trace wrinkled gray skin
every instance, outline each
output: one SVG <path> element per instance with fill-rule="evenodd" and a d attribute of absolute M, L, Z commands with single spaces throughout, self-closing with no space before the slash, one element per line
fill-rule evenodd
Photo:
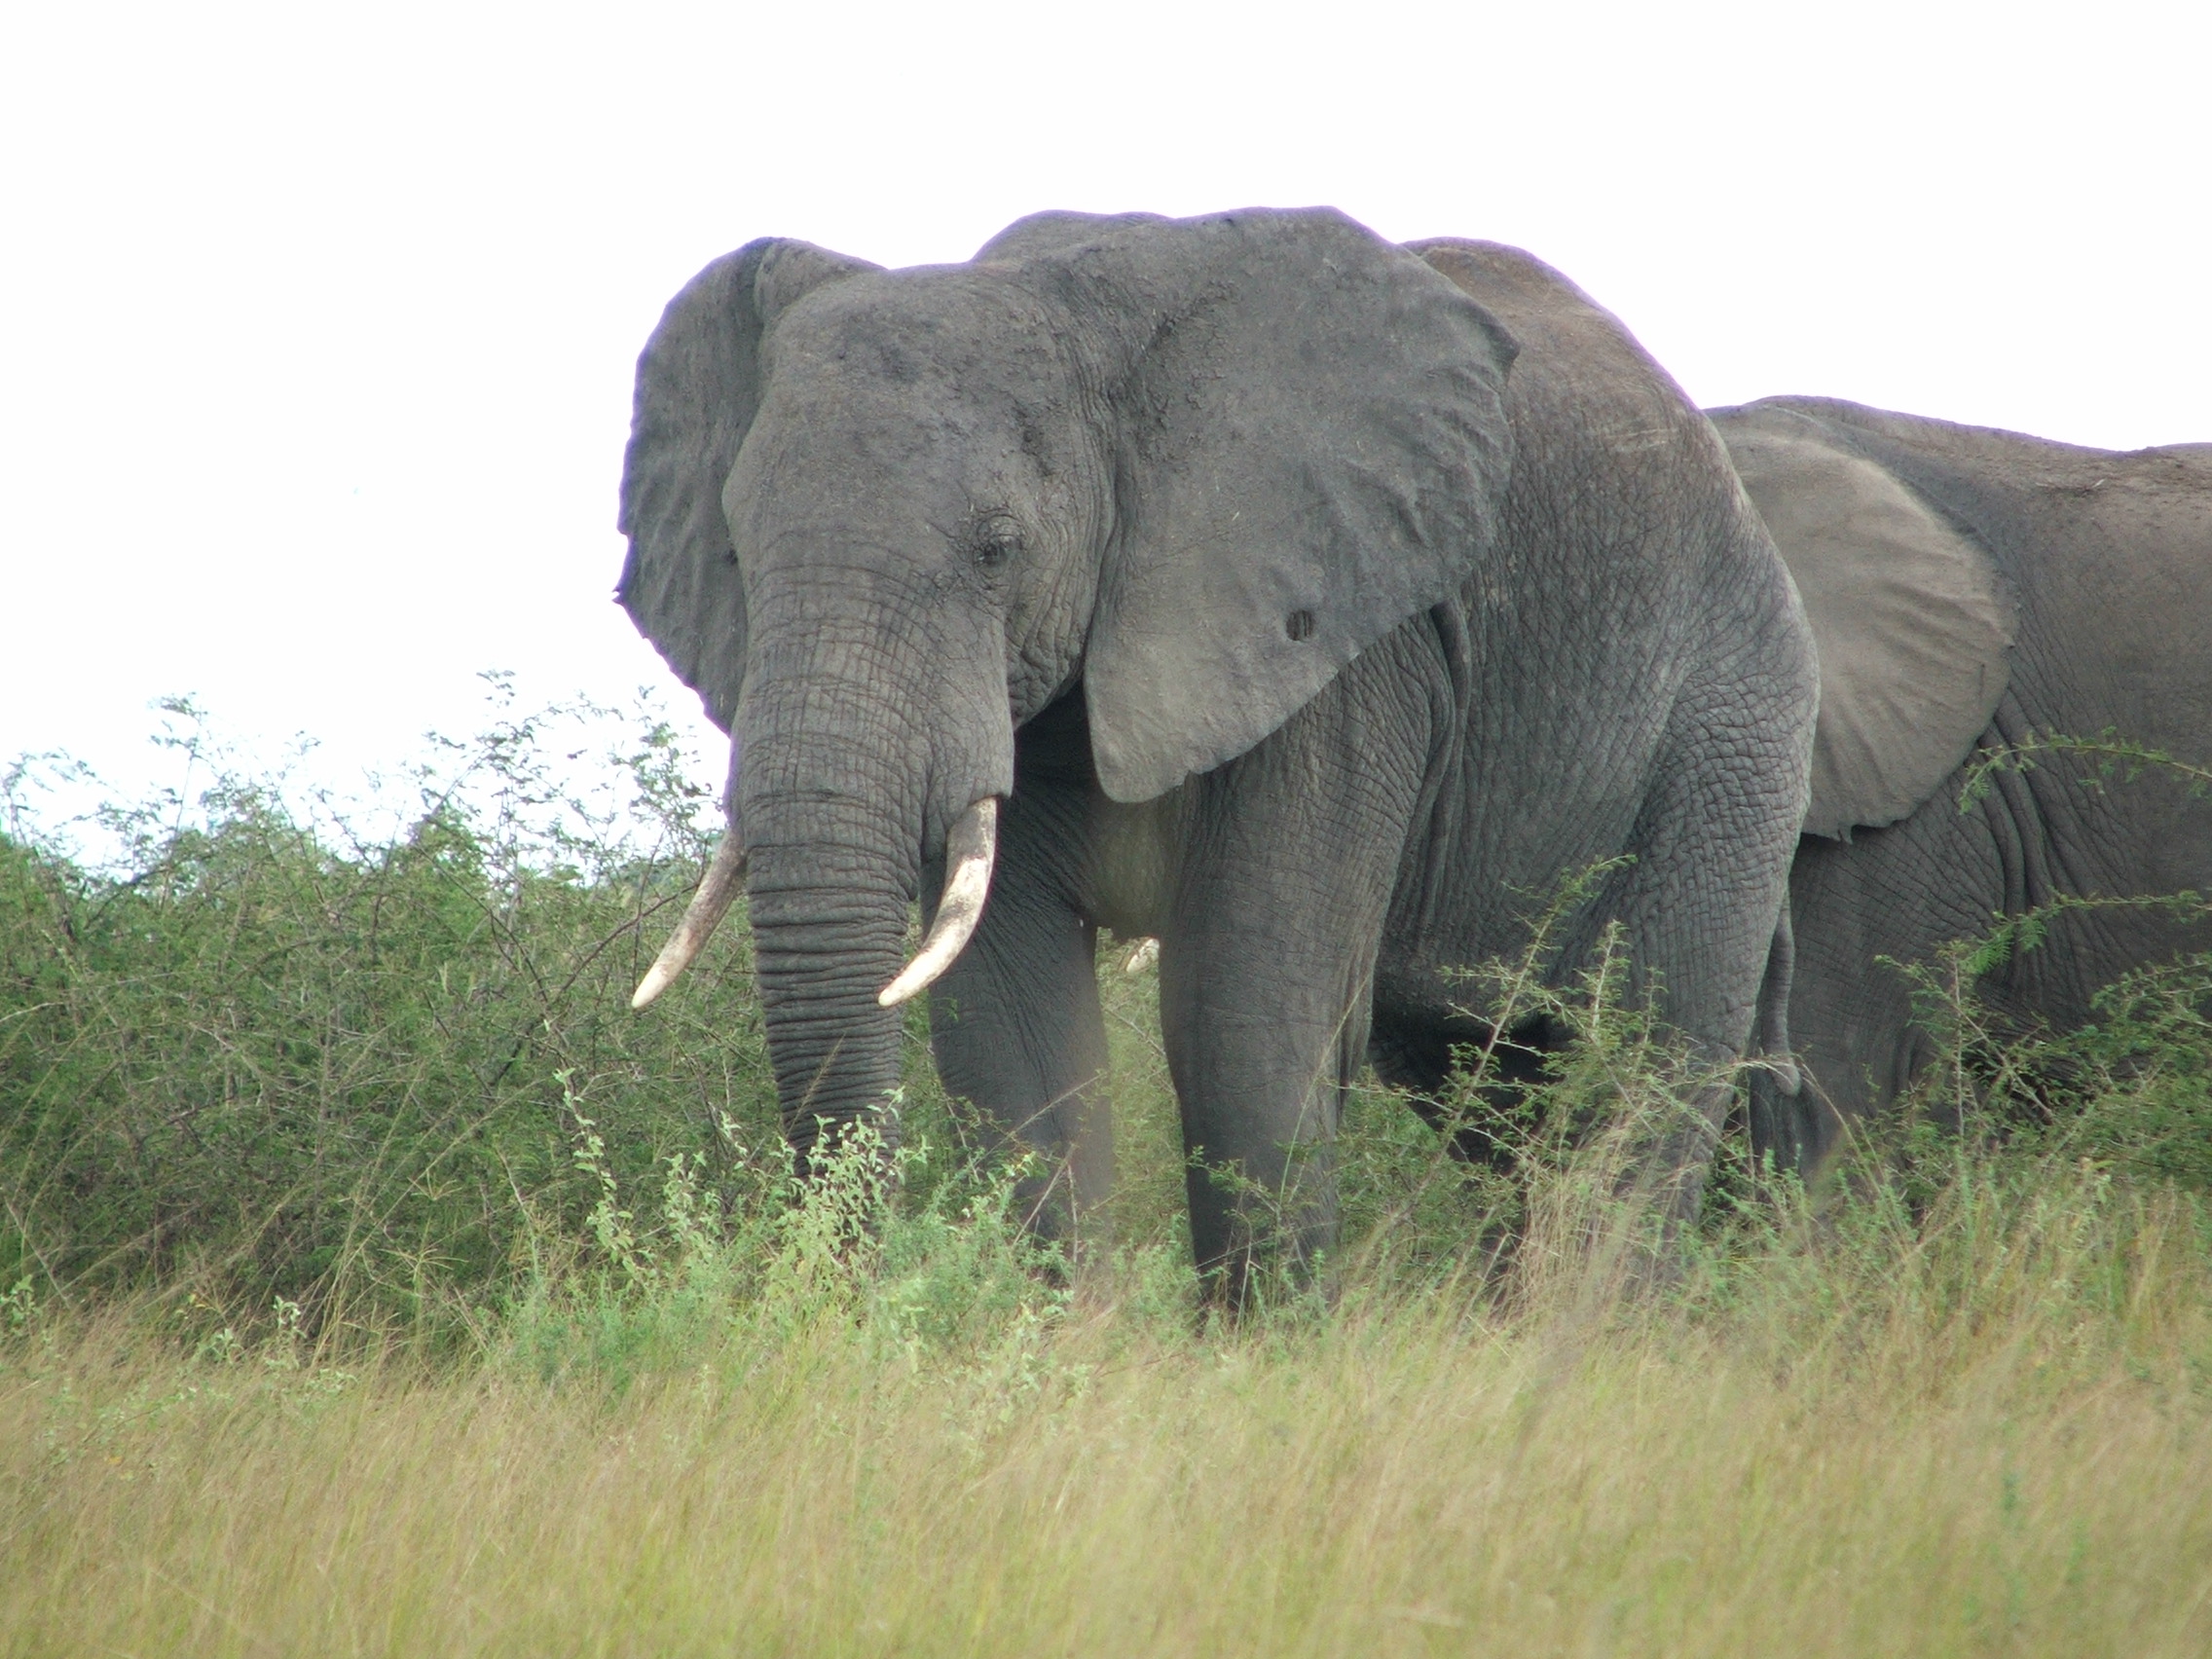
<path fill-rule="evenodd" d="M 671 305 L 643 356 L 624 486 L 622 604 L 733 738 L 733 826 L 746 846 L 762 1007 L 789 1130 L 799 1149 L 875 1106 L 898 1079 L 900 1015 L 875 998 L 899 968 L 910 899 L 936 900 L 948 827 L 977 797 L 1004 796 L 997 868 L 979 932 L 931 996 L 934 1052 L 943 1080 L 1068 1173 L 1035 1196 L 1048 1230 L 1075 1227 L 1112 1181 L 1096 930 L 1160 937 L 1163 1034 L 1192 1152 L 1247 1177 L 1257 1200 L 1194 1168 L 1189 1188 L 1196 1254 L 1235 1295 L 1251 1249 L 1272 1238 L 1306 1256 L 1332 1237 L 1335 1195 L 1325 1148 L 1370 1034 L 1388 1076 L 1434 1084 L 1456 1036 L 1443 968 L 1521 947 L 1529 895 L 1602 858 L 1634 854 L 1582 917 L 1555 972 L 1568 975 L 1608 919 L 1625 923 L 1640 969 L 1661 971 L 1670 1017 L 1714 1053 L 1744 1047 L 1803 805 L 1815 686 L 1801 610 L 1708 424 L 1612 318 L 1527 254 L 1483 242 L 1390 246 L 1333 211 L 1249 211 L 1185 221 L 1048 214 L 1016 223 L 966 265 L 886 272 L 795 241 L 758 241 L 710 266 Z M 1695 1193 L 1715 1124 L 1698 1123 L 1653 1154 L 1679 1193 Z"/>
<path fill-rule="evenodd" d="M 1868 713 L 1869 752 L 1901 764 L 1879 787 L 1839 784 L 1824 815 L 1832 719 L 1864 693 L 1825 684 L 1813 812 L 1789 879 L 1795 964 L 1786 1017 L 1803 1087 L 1755 1076 L 1751 1116 L 1754 1145 L 1811 1175 L 1848 1123 L 1894 1100 L 1930 1056 L 1901 974 L 1876 961 L 1927 962 L 1946 940 L 1983 936 L 1995 921 L 2060 898 L 2212 891 L 2212 808 L 2160 773 L 2095 791 L 2081 786 L 2089 764 L 2061 758 L 1995 776 L 1993 789 L 1962 812 L 1959 805 L 1972 755 L 2044 732 L 2093 738 L 2108 730 L 2199 764 L 2212 759 L 2212 445 L 2111 453 L 1813 398 L 1780 398 L 1712 414 L 1803 589 L 1824 662 L 1875 659 L 1912 633 L 1882 710 Z M 2126 970 L 2209 940 L 2154 912 L 2115 908 L 2062 916 L 2042 947 L 2015 955 L 1981 984 L 2002 1021 L 2069 1029 L 2091 1019 L 2090 993 Z M 1809 462 L 1822 452 L 1877 468 L 1954 535 L 1964 569 L 1899 584 L 1925 604 L 1886 606 L 1878 586 L 1915 562 L 1911 552 L 1836 533 L 1842 516 L 1806 510 L 1828 469 Z M 1959 593 L 1986 593 L 1999 633 L 1990 638 Z"/>

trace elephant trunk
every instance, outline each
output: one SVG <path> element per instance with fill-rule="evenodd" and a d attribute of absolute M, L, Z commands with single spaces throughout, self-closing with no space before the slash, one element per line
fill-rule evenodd
<path fill-rule="evenodd" d="M 866 676 L 826 671 L 820 655 L 757 673 L 740 712 L 745 765 L 733 791 L 746 857 L 759 995 L 786 1127 L 803 1160 L 826 1126 L 834 1133 L 876 1110 L 901 1079 L 901 1004 L 944 971 L 968 941 L 988 892 L 997 801 L 1011 787 L 1012 727 L 1001 679 L 963 695 L 950 694 L 967 677 L 940 668 L 935 686 L 915 664 L 888 661 L 876 633 Z M 942 856 L 943 887 L 931 934 L 910 968 L 903 962 L 910 902 L 927 880 L 937 901 L 935 863 Z M 930 688 L 902 696 L 897 687 L 918 682 Z"/>
<path fill-rule="evenodd" d="M 785 1125 L 802 1164 L 822 1134 L 839 1132 L 878 1110 L 900 1080 L 901 1013 L 880 1003 L 879 992 L 901 970 L 913 855 L 883 826 L 855 822 L 846 834 L 791 839 L 777 801 L 759 801 L 746 811 L 750 861 L 748 883 L 760 1001 Z"/>

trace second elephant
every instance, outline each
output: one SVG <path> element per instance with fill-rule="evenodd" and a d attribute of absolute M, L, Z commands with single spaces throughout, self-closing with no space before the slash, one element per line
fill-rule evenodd
<path fill-rule="evenodd" d="M 1797 582 L 1820 648 L 1823 687 L 1811 809 L 1789 881 L 1794 955 L 1786 1023 L 1802 1081 L 1754 1073 L 1751 1095 L 1753 1146 L 1805 1175 L 1814 1172 L 1848 1124 L 1898 1098 L 1932 1053 L 1898 964 L 1925 963 L 1944 944 L 2058 899 L 2212 892 L 2212 807 L 2155 770 L 2128 783 L 2083 788 L 2083 764 L 2057 759 L 1993 773 L 1988 790 L 1961 810 L 1967 768 L 1975 755 L 2059 734 L 2093 739 L 2106 731 L 2193 762 L 2212 759 L 2212 445 L 2112 453 L 1813 398 L 1777 398 L 1711 414 Z M 2206 941 L 2160 911 L 2114 905 L 2060 914 L 2041 947 L 2012 955 L 1980 987 L 2003 1023 L 2070 1029 L 2090 1019 L 2092 992 L 2128 969 Z"/>

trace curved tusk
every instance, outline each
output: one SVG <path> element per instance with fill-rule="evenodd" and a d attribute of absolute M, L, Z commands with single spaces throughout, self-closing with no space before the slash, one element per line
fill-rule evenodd
<path fill-rule="evenodd" d="M 733 828 L 725 832 L 685 912 L 633 995 L 632 1010 L 643 1010 L 655 1000 L 698 956 L 742 887 L 748 858 Z"/>
<path fill-rule="evenodd" d="M 1122 970 L 1124 975 L 1133 976 L 1156 964 L 1160 956 L 1161 947 L 1159 938 L 1148 936 L 1137 940 L 1124 960 Z"/>
<path fill-rule="evenodd" d="M 945 972 L 968 944 L 981 917 L 995 863 L 998 799 L 987 796 L 974 802 L 954 825 L 947 839 L 948 870 L 935 920 L 915 958 L 878 995 L 878 1004 L 885 1008 L 899 1006 L 930 985 Z"/>

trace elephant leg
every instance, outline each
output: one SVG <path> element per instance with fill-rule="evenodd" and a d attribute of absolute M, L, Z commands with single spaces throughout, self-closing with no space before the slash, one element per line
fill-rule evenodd
<path fill-rule="evenodd" d="M 1906 1092 L 1939 1046 L 1917 1021 L 1911 981 L 1900 964 L 1930 964 L 1945 940 L 1976 937 L 2011 896 L 2007 874 L 2022 862 L 1991 830 L 2009 828 L 1992 806 L 1977 818 L 1947 811 L 1881 830 L 1861 830 L 1850 843 L 1807 837 L 1793 863 L 1790 899 L 1797 943 L 1797 968 L 1789 1007 L 1792 1041 L 1803 1069 L 1802 1087 L 1766 1124 L 1780 1162 L 1792 1150 L 1801 1178 L 1812 1182 L 1846 1140 Z"/>
<path fill-rule="evenodd" d="M 1282 1251 L 1294 1272 L 1306 1272 L 1335 1242 L 1336 1192 L 1332 1145 L 1344 1098 L 1365 1050 L 1373 948 L 1348 953 L 1335 941 L 1291 939 L 1275 928 L 1252 940 L 1208 924 L 1207 913 L 1235 914 L 1240 901 L 1201 889 L 1191 897 L 1201 917 L 1163 938 L 1161 957 L 1162 1036 L 1182 1113 L 1193 1247 L 1201 1272 L 1220 1275 L 1220 1293 L 1240 1306 L 1255 1261 Z"/>
<path fill-rule="evenodd" d="M 1694 1063 L 1721 1070 L 1749 1048 L 1787 890 L 1789 857 L 1796 844 L 1797 804 L 1781 782 L 1760 795 L 1755 781 L 1788 774 L 1786 766 L 1748 764 L 1746 752 L 1715 740 L 1730 729 L 1731 699 L 1684 700 L 1630 844 L 1635 861 L 1618 873 L 1584 928 L 1618 919 L 1623 925 L 1637 971 L 1630 987 L 1635 996 L 1656 988 L 1664 1016 L 1688 1042 Z M 1640 1128 L 1623 1185 L 1652 1205 L 1669 1232 L 1694 1215 L 1735 1093 L 1733 1080 L 1723 1076 L 1694 1091 L 1671 1118 Z M 1754 733 L 1744 740 L 1751 745 L 1770 740 Z M 1583 950 L 1596 941 L 1586 930 Z"/>
<path fill-rule="evenodd" d="M 1025 1209 L 1040 1233 L 1086 1248 L 1102 1241 L 1113 1180 L 1112 1123 L 1104 1086 L 1108 1051 L 1095 976 L 1096 930 L 1068 901 L 1065 866 L 1080 828 L 1081 802 L 1062 790 L 1023 788 L 1005 804 L 998 858 L 984 916 L 967 948 L 931 991 L 932 1047 L 942 1085 L 982 1111 L 1012 1142 L 1036 1155 L 1039 1166 L 1019 1190 Z"/>
<path fill-rule="evenodd" d="M 1162 1035 L 1183 1116 L 1193 1246 L 1199 1266 L 1234 1306 L 1245 1300 L 1255 1263 L 1277 1256 L 1295 1272 L 1307 1272 L 1335 1240 L 1336 1196 L 1332 1144 L 1345 1094 L 1367 1052 L 1376 952 L 1421 777 L 1420 734 L 1381 719 L 1360 723 L 1358 744 L 1323 744 L 1295 728 L 1199 781 L 1194 831 L 1184 843 L 1160 956 Z"/>

